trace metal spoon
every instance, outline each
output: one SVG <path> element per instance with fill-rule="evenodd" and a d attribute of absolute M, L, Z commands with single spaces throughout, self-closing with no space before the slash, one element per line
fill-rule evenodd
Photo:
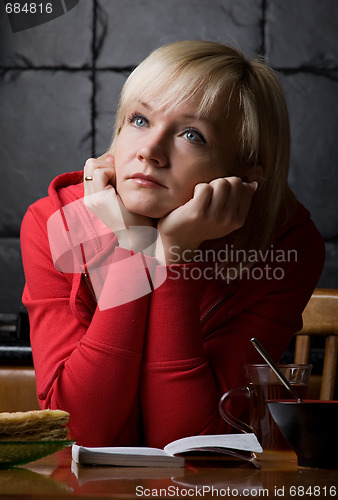
<path fill-rule="evenodd" d="M 254 346 L 267 363 L 287 389 L 290 393 L 291 392 L 298 402 L 303 402 L 301 398 L 297 392 L 294 388 L 280 371 L 278 367 L 274 362 L 266 351 L 260 343 L 256 338 L 252 338 L 251 341 Z"/>

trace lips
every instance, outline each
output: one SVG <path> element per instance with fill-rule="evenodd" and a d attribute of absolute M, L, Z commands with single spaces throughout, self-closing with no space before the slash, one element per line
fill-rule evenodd
<path fill-rule="evenodd" d="M 166 186 L 164 185 L 158 180 L 155 177 L 141 173 L 135 173 L 137 174 L 133 174 L 130 178 L 139 184 L 145 187 L 151 187 L 166 188 Z"/>

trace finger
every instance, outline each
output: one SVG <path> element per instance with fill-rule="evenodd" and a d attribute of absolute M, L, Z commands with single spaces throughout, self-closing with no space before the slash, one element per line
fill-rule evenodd
<path fill-rule="evenodd" d="M 92 176 L 92 181 L 89 181 L 90 183 L 90 188 L 94 187 L 96 192 L 105 190 L 105 189 L 109 188 L 109 189 L 113 187 L 112 184 L 111 180 L 114 179 L 114 172 L 111 168 L 97 167 L 99 168 L 95 169 L 91 176 Z M 86 184 L 88 184 L 87 180 Z"/>
<path fill-rule="evenodd" d="M 244 223 L 246 219 L 254 192 L 253 188 L 250 184 L 243 182 L 239 177 L 231 177 L 227 178 L 230 187 L 227 198 L 224 205 L 224 212 L 228 226 L 233 228 L 233 230 L 240 228 Z"/>
<path fill-rule="evenodd" d="M 232 211 L 234 217 L 237 218 L 239 224 L 242 225 L 244 222 L 248 212 L 254 192 L 254 191 L 250 184 L 243 182 L 240 178 L 233 177 L 228 179 L 231 187 L 230 188 L 229 194 L 225 204 L 225 210 Z"/>
<path fill-rule="evenodd" d="M 102 169 L 107 177 L 108 181 L 108 183 L 114 187 L 115 189 L 116 185 L 116 175 L 115 164 L 115 160 L 114 156 L 108 153 L 104 156 L 104 160 L 105 164 L 103 166 L 99 165 L 97 169 Z"/>
<path fill-rule="evenodd" d="M 257 188 L 258 184 L 256 183 L 243 183 L 243 195 L 238 205 L 237 213 L 240 220 L 243 220 L 243 224 L 249 212 L 249 211 L 252 201 L 253 196 Z"/>
<path fill-rule="evenodd" d="M 195 186 L 194 191 L 193 197 L 192 199 L 198 202 L 198 203 L 206 208 L 210 203 L 212 196 L 212 191 L 213 193 L 212 186 L 208 183 L 200 183 Z"/>
<path fill-rule="evenodd" d="M 111 181 L 115 181 L 115 161 L 113 155 L 108 154 L 103 157 L 98 158 L 100 159 L 90 158 L 86 163 L 84 169 L 84 176 L 88 176 L 93 177 L 95 171 L 99 170 L 103 170 L 109 179 Z"/>
<path fill-rule="evenodd" d="M 254 182 L 249 183 L 249 185 L 253 191 L 253 192 L 257 192 L 256 191 L 258 187 L 258 182 L 256 181 L 252 181 Z"/>
<path fill-rule="evenodd" d="M 96 159 L 97 158 L 89 158 L 86 162 L 84 168 L 84 170 L 87 175 L 91 175 L 94 171 L 95 170 L 99 168 L 107 169 L 111 169 L 115 170 L 115 160 L 113 156 L 109 154 L 100 157 Z"/>
<path fill-rule="evenodd" d="M 105 189 L 108 187 L 115 186 L 115 174 L 114 159 L 111 155 L 107 155 L 106 159 L 99 159 L 91 158 L 87 160 L 84 169 L 84 190 L 85 196 Z M 89 178 L 86 180 L 87 176 Z"/>
<path fill-rule="evenodd" d="M 231 186 L 227 178 L 217 178 L 210 182 L 210 186 L 212 187 L 212 196 L 209 208 L 216 214 L 224 211 L 224 206 L 226 203 L 228 196 L 230 192 Z"/>
<path fill-rule="evenodd" d="M 223 197 L 223 201 L 222 210 L 224 214 L 225 212 L 228 216 L 231 214 L 236 214 L 240 196 L 240 194 L 242 187 L 242 182 L 240 178 L 234 177 L 228 177 L 224 179 L 227 183 L 227 189 L 226 196 Z"/>

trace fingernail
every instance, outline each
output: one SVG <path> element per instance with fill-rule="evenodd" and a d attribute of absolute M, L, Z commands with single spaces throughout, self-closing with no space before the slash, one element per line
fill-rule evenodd
<path fill-rule="evenodd" d="M 258 186 L 258 182 L 256 181 L 254 181 L 250 183 L 251 186 L 254 191 L 256 191 Z"/>

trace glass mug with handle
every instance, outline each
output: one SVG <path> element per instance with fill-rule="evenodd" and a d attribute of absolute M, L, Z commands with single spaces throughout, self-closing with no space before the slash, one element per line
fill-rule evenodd
<path fill-rule="evenodd" d="M 271 416 L 266 402 L 273 400 L 289 400 L 293 397 L 267 364 L 250 364 L 245 366 L 246 377 L 248 385 L 244 387 L 234 388 L 226 392 L 222 397 L 219 404 L 219 410 L 225 421 L 235 428 L 243 432 L 254 432 L 264 450 L 288 450 L 290 447 L 285 440 Z M 311 373 L 312 365 L 308 364 L 289 364 L 287 365 L 279 365 L 279 368 L 283 374 L 293 386 L 302 399 L 307 397 L 309 377 Z M 228 403 L 238 397 L 245 397 L 250 399 L 250 424 L 246 423 L 231 414 L 227 407 Z"/>

